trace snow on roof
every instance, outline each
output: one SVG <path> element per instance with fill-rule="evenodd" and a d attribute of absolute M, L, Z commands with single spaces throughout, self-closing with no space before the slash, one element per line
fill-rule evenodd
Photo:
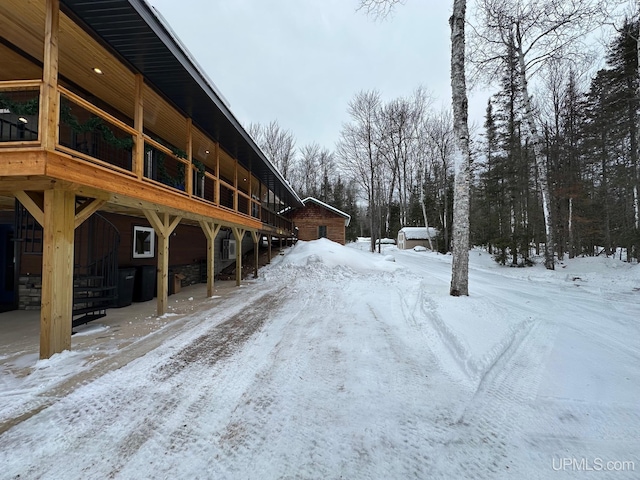
<path fill-rule="evenodd" d="M 317 199 L 313 197 L 308 197 L 302 200 L 303 204 L 307 205 L 307 202 L 311 202 L 323 207 L 326 209 L 331 211 L 341 216 L 345 217 L 345 227 L 349 226 L 350 220 L 350 215 L 336 208 Z"/>
<path fill-rule="evenodd" d="M 427 233 L 427 227 L 404 227 L 397 233 L 403 232 L 406 240 L 422 240 L 428 238 Z M 437 235 L 437 231 L 434 227 L 429 227 L 429 234 L 432 239 Z"/>

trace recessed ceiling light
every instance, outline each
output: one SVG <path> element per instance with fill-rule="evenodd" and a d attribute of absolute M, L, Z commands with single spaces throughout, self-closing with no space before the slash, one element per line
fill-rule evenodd
<path fill-rule="evenodd" d="M 93 70 L 96 74 L 101 75 L 103 74 L 103 72 L 100 68 L 96 67 L 94 67 Z"/>
<path fill-rule="evenodd" d="M 24 117 L 19 117 L 18 120 L 23 123 L 26 124 L 28 123 L 28 120 Z"/>

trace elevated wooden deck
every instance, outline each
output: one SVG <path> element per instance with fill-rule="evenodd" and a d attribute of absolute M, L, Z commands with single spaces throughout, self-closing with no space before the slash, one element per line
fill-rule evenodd
<path fill-rule="evenodd" d="M 167 310 L 169 239 L 180 222 L 199 225 L 207 239 L 207 295 L 213 295 L 214 241 L 221 228 L 229 228 L 239 244 L 248 232 L 256 246 L 263 235 L 285 238 L 294 235 L 292 222 L 277 213 L 300 199 L 270 163 L 202 78 L 196 78 L 197 70 L 175 43 L 160 36 L 150 37 L 156 42 L 168 42 L 165 55 L 174 56 L 175 74 L 199 86 L 195 91 L 155 86 L 95 32 L 76 19 L 81 7 L 67 0 L 47 0 L 29 3 L 7 0 L 0 3 L 0 56 L 4 64 L 0 76 L 0 209 L 12 210 L 17 198 L 43 228 L 41 333 L 40 354 L 43 359 L 70 347 L 74 252 L 74 230 L 98 210 L 146 218 L 157 234 L 157 313 L 162 316 Z M 118 0 L 129 12 L 139 28 L 159 32 L 163 28 L 157 19 L 139 14 L 137 0 Z M 175 105 L 186 105 L 195 113 L 193 117 Z M 236 250 L 236 262 L 241 265 L 241 249 Z"/>

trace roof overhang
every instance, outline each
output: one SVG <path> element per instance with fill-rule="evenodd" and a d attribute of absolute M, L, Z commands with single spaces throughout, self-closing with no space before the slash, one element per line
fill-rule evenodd
<path fill-rule="evenodd" d="M 305 206 L 309 203 L 312 203 L 345 218 L 345 227 L 348 227 L 350 222 L 351 216 L 348 214 L 332 206 L 313 197 L 308 197 L 301 201 Z"/>
<path fill-rule="evenodd" d="M 61 8 L 90 34 L 118 56 L 134 71 L 142 74 L 146 82 L 173 104 L 181 112 L 240 162 L 283 200 L 293 206 L 302 205 L 302 201 L 277 169 L 266 157 L 233 114 L 228 105 L 211 81 L 188 52 L 159 13 L 144 0 L 61 0 Z"/>

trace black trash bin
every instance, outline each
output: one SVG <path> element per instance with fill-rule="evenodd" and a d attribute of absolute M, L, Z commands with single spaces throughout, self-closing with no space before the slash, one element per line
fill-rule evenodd
<path fill-rule="evenodd" d="M 137 270 L 133 267 L 125 268 L 118 269 L 117 297 L 112 307 L 119 308 L 131 305 L 133 297 L 135 274 Z"/>
<path fill-rule="evenodd" d="M 156 266 L 152 265 L 147 265 L 143 266 L 140 266 L 136 268 L 135 283 L 133 293 L 133 301 L 138 302 L 142 302 L 152 300 L 154 296 L 154 291 L 156 284 Z"/>

